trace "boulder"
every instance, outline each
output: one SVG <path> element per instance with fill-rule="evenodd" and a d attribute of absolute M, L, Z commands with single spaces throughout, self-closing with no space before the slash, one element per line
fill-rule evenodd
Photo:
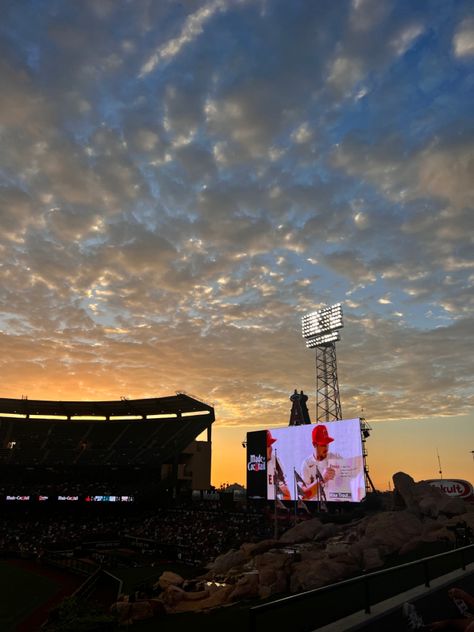
<path fill-rule="evenodd" d="M 365 567 L 364 559 L 363 555 L 364 553 L 365 547 L 363 547 L 359 541 L 352 542 L 350 547 L 345 555 L 350 559 L 357 569 L 364 569 Z"/>
<path fill-rule="evenodd" d="M 369 571 L 374 570 L 383 566 L 384 562 L 381 556 L 378 548 L 374 547 L 369 547 L 362 550 L 362 563 L 364 571 Z"/>
<path fill-rule="evenodd" d="M 258 594 L 261 599 L 265 599 L 273 595 L 280 594 L 286 592 L 288 588 L 288 575 L 284 570 L 280 570 L 270 567 L 266 567 L 259 572 L 259 585 Z"/>
<path fill-rule="evenodd" d="M 401 556 L 412 552 L 426 543 L 431 543 L 440 541 L 447 542 L 455 542 L 455 536 L 453 532 L 451 532 L 445 527 L 438 525 L 438 528 L 434 529 L 424 530 L 422 536 L 417 536 L 407 540 L 403 546 L 399 549 L 398 554 Z"/>
<path fill-rule="evenodd" d="M 229 601 L 237 601 L 241 599 L 256 598 L 259 594 L 259 573 L 256 571 L 243 573 L 235 584 L 234 589 L 229 595 Z"/>
<path fill-rule="evenodd" d="M 462 515 L 464 520 L 464 514 L 466 513 L 466 509 L 465 502 L 460 498 L 451 498 L 447 497 L 447 500 L 441 505 L 440 512 L 448 516 L 457 516 Z"/>
<path fill-rule="evenodd" d="M 276 547 L 282 546 L 277 540 L 271 539 L 267 539 L 259 542 L 253 543 L 245 543 L 241 545 L 240 550 L 244 552 L 247 557 L 254 557 L 254 556 L 265 552 L 273 548 L 278 548 Z"/>
<path fill-rule="evenodd" d="M 414 551 L 419 547 L 420 547 L 426 538 L 416 537 L 407 542 L 401 547 L 399 551 L 399 555 L 402 556 L 410 553 Z M 425 536 L 428 537 L 430 536 Z"/>
<path fill-rule="evenodd" d="M 162 601 L 158 598 L 152 598 L 148 600 L 148 601 L 152 609 L 153 615 L 154 617 L 161 616 L 166 614 L 166 609 Z"/>
<path fill-rule="evenodd" d="M 160 596 L 160 600 L 164 603 L 167 609 L 173 610 L 186 596 L 186 591 L 179 587 L 174 585 L 170 585 L 165 588 Z"/>
<path fill-rule="evenodd" d="M 112 604 L 110 608 L 110 613 L 117 617 L 119 625 L 128 625 L 133 623 L 131 616 L 131 604 L 128 603 L 128 601 L 121 600 Z"/>
<path fill-rule="evenodd" d="M 309 589 L 316 588 L 342 580 L 348 577 L 352 572 L 348 566 L 336 559 L 330 560 L 326 557 L 317 561 L 302 561 L 293 565 L 293 571 L 290 576 L 290 591 L 293 593 Z"/>
<path fill-rule="evenodd" d="M 348 550 L 346 553 L 342 553 L 336 557 L 331 559 L 338 564 L 340 564 L 343 576 L 346 577 L 350 576 L 356 573 L 361 570 L 361 565 L 359 559 L 353 554 L 352 550 Z"/>
<path fill-rule="evenodd" d="M 434 519 L 426 518 L 423 521 L 423 525 L 422 532 L 423 536 L 424 536 L 430 533 L 430 532 L 439 530 L 442 526 L 442 525 L 438 519 Z"/>
<path fill-rule="evenodd" d="M 436 518 L 439 514 L 439 508 L 438 504 L 433 498 L 425 497 L 420 500 L 418 504 L 420 511 L 421 515 L 433 518 Z"/>
<path fill-rule="evenodd" d="M 288 586 L 288 579 L 292 562 L 294 558 L 294 554 L 283 550 L 274 550 L 255 557 L 254 562 L 256 568 L 259 574 L 259 594 L 260 598 L 266 598 L 286 591 Z"/>
<path fill-rule="evenodd" d="M 395 491 L 401 498 L 407 510 L 415 515 L 420 515 L 420 512 L 414 491 L 415 487 L 415 482 L 413 478 L 404 472 L 398 472 L 393 475 L 393 480 Z"/>
<path fill-rule="evenodd" d="M 232 549 L 227 552 L 219 556 L 218 556 L 210 566 L 208 571 L 205 576 L 211 578 L 221 575 L 225 575 L 233 568 L 243 565 L 248 559 L 244 551 Z"/>
<path fill-rule="evenodd" d="M 160 588 L 164 590 L 170 586 L 181 586 L 184 582 L 184 578 L 178 574 L 170 571 L 164 571 L 157 581 L 154 585 L 154 589 Z"/>
<path fill-rule="evenodd" d="M 432 518 L 437 518 L 439 514 L 444 514 L 449 516 L 465 514 L 466 510 L 464 500 L 457 498 L 450 498 L 439 489 L 431 485 L 425 481 L 415 482 L 411 476 L 402 472 L 399 472 L 393 475 L 393 480 L 396 492 L 402 499 L 407 511 L 412 513 L 417 516 L 426 516 Z"/>
<path fill-rule="evenodd" d="M 459 498 L 450 498 L 440 489 L 431 485 L 425 481 L 421 481 L 415 484 L 414 495 L 422 514 L 430 517 L 435 518 L 441 513 L 447 515 L 459 515 L 465 513 L 466 510 L 464 501 Z"/>
<path fill-rule="evenodd" d="M 254 565 L 256 569 L 260 571 L 264 568 L 272 568 L 276 570 L 280 570 L 288 567 L 292 560 L 292 556 L 283 551 L 270 551 L 255 557 L 254 561 Z"/>
<path fill-rule="evenodd" d="M 422 538 L 423 542 L 431 542 L 442 541 L 455 543 L 455 536 L 453 532 L 448 530 L 446 527 L 441 527 L 436 530 L 431 530 L 427 533 L 424 534 Z"/>
<path fill-rule="evenodd" d="M 314 518 L 300 523 L 286 531 L 280 538 L 280 542 L 287 544 L 293 544 L 308 541 L 313 539 L 321 529 L 322 525 L 321 520 Z"/>
<path fill-rule="evenodd" d="M 354 543 L 358 541 L 359 537 L 358 539 L 357 533 L 353 531 L 354 532 L 350 532 L 346 533 L 345 538 L 346 541 L 350 543 Z"/>
<path fill-rule="evenodd" d="M 306 548 L 300 550 L 300 560 L 304 562 L 313 562 L 318 561 L 322 559 L 326 559 L 327 555 L 324 549 L 317 547 L 308 548 L 304 547 Z"/>
<path fill-rule="evenodd" d="M 326 551 L 329 558 L 334 558 L 342 554 L 346 554 L 352 549 L 352 544 L 348 542 L 340 540 L 333 541 L 328 541 L 326 544 Z"/>
<path fill-rule="evenodd" d="M 314 541 L 322 541 L 336 536 L 341 532 L 341 528 L 333 523 L 328 523 L 326 524 L 322 524 L 320 529 L 319 529 L 314 537 Z"/>
<path fill-rule="evenodd" d="M 203 589 L 205 590 L 195 591 L 185 591 L 184 595 L 182 597 L 181 601 L 197 601 L 205 599 L 209 597 L 210 593 L 209 589 Z"/>
<path fill-rule="evenodd" d="M 372 517 L 373 516 L 368 516 L 358 521 L 354 524 L 350 526 L 351 532 L 356 534 L 356 537 L 360 539 L 360 537 L 364 535 L 368 525 Z"/>
<path fill-rule="evenodd" d="M 151 605 L 148 600 L 144 601 L 140 601 L 133 604 L 132 613 L 132 621 L 138 621 L 145 620 L 153 618 L 154 614 L 153 609 Z"/>
<path fill-rule="evenodd" d="M 216 586 L 214 590 L 209 590 L 209 596 L 199 600 L 182 600 L 174 606 L 172 612 L 176 613 L 189 612 L 197 612 L 205 610 L 209 610 L 223 605 L 230 602 L 230 597 L 236 586 L 230 585 L 228 586 Z"/>
<path fill-rule="evenodd" d="M 408 510 L 403 511 L 387 512 L 382 512 L 371 517 L 370 521 L 367 523 L 363 540 L 363 545 L 378 548 L 382 556 L 384 556 L 397 551 L 410 539 L 421 536 L 423 529 L 423 525 L 420 519 Z"/>

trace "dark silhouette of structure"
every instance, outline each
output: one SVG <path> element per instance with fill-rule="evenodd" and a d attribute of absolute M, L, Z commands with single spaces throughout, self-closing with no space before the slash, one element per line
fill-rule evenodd
<path fill-rule="evenodd" d="M 293 426 L 307 424 L 311 424 L 309 412 L 307 406 L 308 396 L 304 394 L 302 390 L 298 393 L 296 389 L 295 389 L 293 394 L 288 398 L 292 401 L 292 406 L 290 414 L 289 426 Z"/>
<path fill-rule="evenodd" d="M 89 488 L 88 481 L 94 481 L 93 489 L 104 488 L 110 490 L 107 494 L 119 495 L 121 486 L 118 481 L 138 482 L 135 486 L 143 495 L 156 496 L 165 491 L 172 493 L 174 498 L 180 491 L 205 490 L 210 489 L 211 453 L 211 428 L 215 418 L 214 407 L 184 393 L 178 393 L 174 396 L 145 399 L 110 401 L 50 401 L 0 398 L 0 476 L 6 494 L 55 497 L 72 494 L 71 489 Z M 207 431 L 207 441 L 197 440 L 203 431 Z M 87 495 L 99 492 L 87 491 Z"/>

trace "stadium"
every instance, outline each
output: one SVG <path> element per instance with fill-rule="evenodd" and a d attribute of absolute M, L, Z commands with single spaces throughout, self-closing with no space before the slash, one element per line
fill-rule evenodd
<path fill-rule="evenodd" d="M 169 397 L 134 400 L 83 402 L 37 401 L 25 399 L 0 399 L 0 450 L 1 500 L 5 502 L 57 502 L 66 499 L 78 501 L 126 502 L 151 501 L 166 492 L 176 496 L 191 490 L 208 490 L 210 485 L 211 449 L 211 428 L 215 419 L 213 407 L 183 393 Z M 196 440 L 203 432 L 206 440 Z"/>
<path fill-rule="evenodd" d="M 474 545 L 464 502 L 421 482 L 418 511 L 438 511 L 439 529 L 433 532 L 432 518 L 412 516 L 404 489 L 408 484 L 412 495 L 417 484 L 402 472 L 394 476 L 395 494 L 368 493 L 362 488 L 365 422 L 360 419 L 330 421 L 330 437 L 324 424 L 312 424 L 305 408 L 307 396 L 293 393 L 289 427 L 247 433 L 247 498 L 241 498 L 228 489 L 214 490 L 210 483 L 214 407 L 182 391 L 170 397 L 95 402 L 0 399 L 0 582 L 3 598 L 0 613 L 1 631 L 111 631 L 132 623 L 139 632 L 182 629 L 202 624 L 204 611 L 206 630 L 285 629 L 290 625 L 301 632 L 315 629 L 310 618 L 316 604 L 320 610 L 318 625 L 331 624 L 365 606 L 365 618 L 370 611 L 371 601 L 399 594 L 401 581 L 407 588 L 462 568 L 458 582 L 472 590 L 466 567 L 473 565 Z M 291 458 L 301 460 L 310 437 L 323 437 L 322 444 L 334 441 L 341 453 L 334 461 L 340 481 L 322 502 L 320 495 L 304 503 L 295 478 L 294 494 L 279 495 L 276 471 Z M 403 629 L 399 607 L 383 624 L 385 630 Z M 344 449 L 355 450 L 359 456 L 344 461 Z M 360 485 L 343 491 L 349 476 Z M 420 538 L 429 525 L 431 537 Z M 268 451 L 277 442 L 278 468 L 276 451 Z M 334 502 L 345 495 L 349 502 Z M 282 475 L 281 483 L 292 483 Z"/>
<path fill-rule="evenodd" d="M 50 401 L 0 398 L 0 577 L 5 605 L 0 611 L 0 630 L 38 630 L 64 600 L 75 599 L 71 612 L 81 621 L 96 607 L 99 622 L 122 592 L 132 593 L 158 579 L 164 570 L 178 570 L 186 577 L 193 577 L 205 564 L 233 546 L 265 536 L 269 528 L 260 515 L 244 513 L 234 505 L 231 494 L 210 493 L 212 426 L 215 420 L 214 407 L 197 398 L 179 391 L 175 396 L 145 399 L 106 401 Z"/>

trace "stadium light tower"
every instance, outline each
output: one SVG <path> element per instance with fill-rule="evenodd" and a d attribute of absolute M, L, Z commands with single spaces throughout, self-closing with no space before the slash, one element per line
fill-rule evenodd
<path fill-rule="evenodd" d="M 302 334 L 308 348 L 316 350 L 316 422 L 342 420 L 342 411 L 341 407 L 337 373 L 336 352 L 335 344 L 340 338 L 339 330 L 343 328 L 342 308 L 340 303 L 308 314 L 302 317 Z"/>

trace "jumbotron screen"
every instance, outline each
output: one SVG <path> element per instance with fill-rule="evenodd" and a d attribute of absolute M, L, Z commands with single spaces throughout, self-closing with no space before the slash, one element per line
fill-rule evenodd
<path fill-rule="evenodd" d="M 365 482 L 360 419 L 350 419 L 316 424 L 281 427 L 247 433 L 247 493 L 250 498 L 259 498 L 289 500 L 340 502 L 360 502 L 365 496 Z"/>

